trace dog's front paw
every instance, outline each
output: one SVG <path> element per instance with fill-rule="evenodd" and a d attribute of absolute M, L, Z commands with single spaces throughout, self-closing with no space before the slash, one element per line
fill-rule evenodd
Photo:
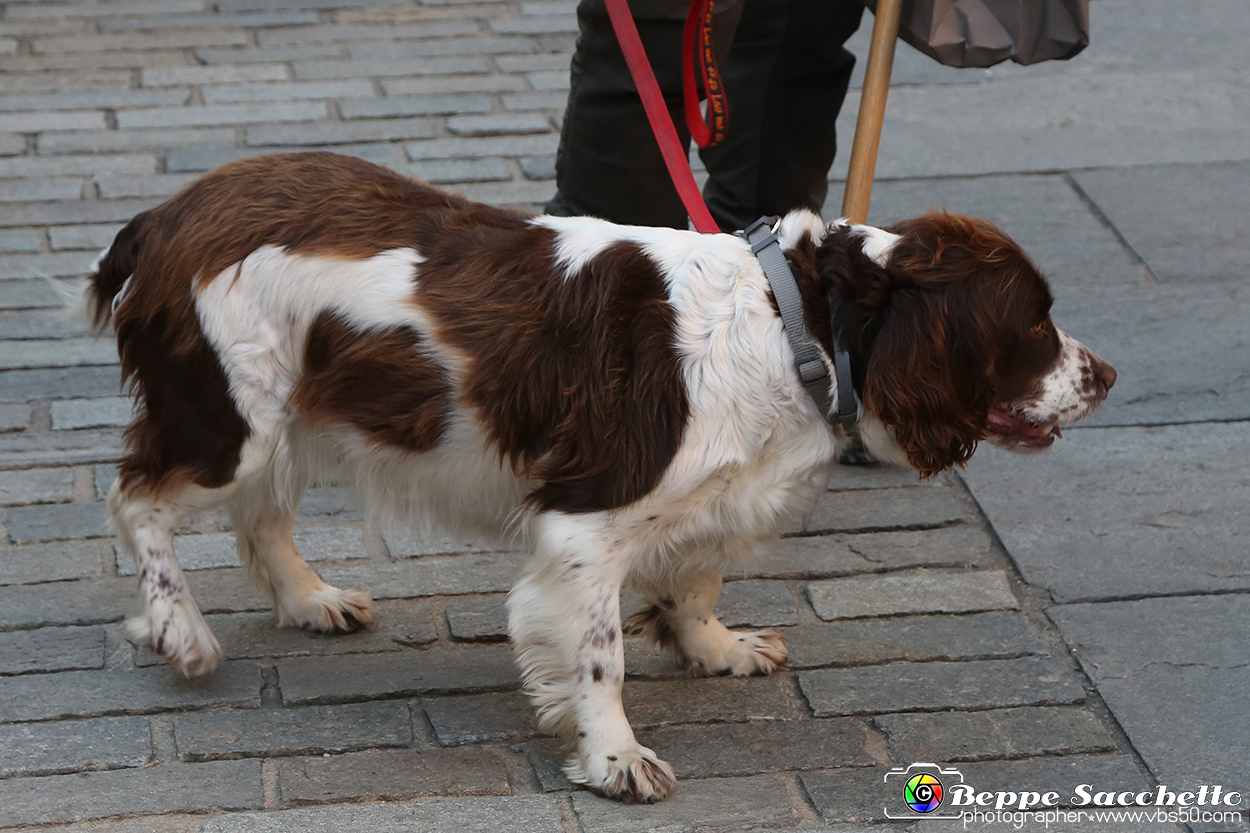
<path fill-rule="evenodd" d="M 127 630 L 132 641 L 149 648 L 179 670 L 186 677 L 203 676 L 213 671 L 223 656 L 219 643 L 194 603 L 184 599 L 155 601 L 149 611 L 127 620 Z"/>
<path fill-rule="evenodd" d="M 375 609 L 374 603 L 368 594 L 357 590 L 342 590 L 326 584 L 293 602 L 279 604 L 279 626 L 293 625 L 300 628 L 329 633 L 349 633 L 368 626 L 373 621 Z"/>
<path fill-rule="evenodd" d="M 770 674 L 787 661 L 788 652 L 783 635 L 770 630 L 751 632 L 731 632 L 735 639 L 722 656 L 716 661 L 705 666 L 691 665 L 694 669 L 711 676 L 741 676 Z"/>
<path fill-rule="evenodd" d="M 611 754 L 578 752 L 565 764 L 565 773 L 572 783 L 583 784 L 598 795 L 627 803 L 654 803 L 665 798 L 675 786 L 676 780 L 671 766 L 658 758 L 652 750 L 638 746 Z"/>

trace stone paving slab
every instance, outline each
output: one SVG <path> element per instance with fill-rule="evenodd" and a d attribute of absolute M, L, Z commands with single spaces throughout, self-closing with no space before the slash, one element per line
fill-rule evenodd
<path fill-rule="evenodd" d="M 351 798 L 398 800 L 424 795 L 508 795 L 511 789 L 507 767 L 492 750 L 474 747 L 421 750 L 414 749 L 372 750 L 348 755 L 307 758 L 288 758 L 278 762 L 279 781 L 285 803 L 292 805 L 314 802 L 337 801 Z"/>
<path fill-rule="evenodd" d="M 853 715 L 901 711 L 947 709 L 968 709 L 1024 705 L 1047 705 L 1080 702 L 1086 697 L 1082 687 L 1062 663 L 1048 658 L 1026 657 L 1016 659 L 955 662 L 901 663 L 885 665 L 804 671 L 799 674 L 799 685 L 816 716 Z"/>
<path fill-rule="evenodd" d="M 464 831 L 468 833 L 564 833 L 559 809 L 551 798 L 529 795 L 484 799 L 450 799 L 407 803 L 336 806 L 225 816 L 209 820 L 202 828 L 202 833 L 286 833 L 296 829 L 303 833 L 375 833 L 380 830 L 396 833 L 424 833 L 431 830 Z"/>
<path fill-rule="evenodd" d="M 5 780 L 0 781 L 0 825 L 43 824 L 130 813 L 158 813 L 214 807 L 222 809 L 258 809 L 263 805 L 259 761 L 222 761 L 195 765 L 160 767 Z"/>
<path fill-rule="evenodd" d="M 656 833 L 684 833 L 688 831 L 744 830 L 753 827 L 793 827 L 805 817 L 796 806 L 787 783 L 776 776 L 758 776 L 750 778 L 716 779 L 683 782 L 667 800 L 657 805 L 622 805 L 582 792 L 573 793 L 573 806 L 583 830 L 589 833 L 633 833 L 643 827 Z"/>
<path fill-rule="evenodd" d="M 1076 601 L 1150 594 L 1240 590 L 1250 587 L 1250 571 L 1246 567 L 1247 540 L 1246 423 L 1212 424 L 1197 428 L 1186 426 L 1110 429 L 1073 429 L 1046 454 L 1030 457 L 1030 476 L 1022 479 L 1016 474 L 1017 458 L 996 449 L 984 449 L 970 462 L 965 478 L 1028 582 L 1049 589 L 1058 601 Z"/>
<path fill-rule="evenodd" d="M 148 719 L 143 717 L 117 717 L 92 719 L 60 723 L 29 723 L 0 725 L 0 777 L 19 775 L 43 775 L 81 770 L 140 767 L 146 765 L 152 756 L 151 735 Z"/>
<path fill-rule="evenodd" d="M 218 710 L 178 716 L 174 719 L 174 733 L 180 756 L 187 761 L 200 761 L 220 758 L 337 753 L 377 747 L 408 746 L 414 741 L 408 704 L 401 702 L 383 701 L 358 704 L 277 709 L 241 710 Z"/>
<path fill-rule="evenodd" d="M 1012 594 L 1005 573 L 998 571 L 957 572 L 926 572 L 846 578 L 809 583 L 807 592 L 817 615 L 825 621 L 873 616 L 926 613 L 961 613 L 990 610 L 1019 609 L 1019 604 Z"/>
<path fill-rule="evenodd" d="M 0 722 L 49 719 L 127 713 L 140 713 L 191 707 L 226 706 L 258 706 L 260 701 L 261 675 L 258 666 L 248 663 L 225 663 L 208 678 L 187 680 L 168 668 L 108 671 L 67 671 L 57 675 L 43 674 L 0 678 Z"/>
<path fill-rule="evenodd" d="M 1160 782 L 1181 790 L 1201 784 L 1224 784 L 1229 790 L 1250 783 L 1250 736 L 1244 729 L 1244 715 L 1250 712 L 1250 651 L 1244 637 L 1244 623 L 1250 615 L 1250 596 L 1240 594 L 1146 599 L 1128 602 L 1055 606 L 1050 612 L 1119 722 Z M 1250 795 L 1243 795 L 1243 808 L 1250 808 Z M 1175 621 L 1185 621 L 1186 628 L 1175 628 Z"/>
<path fill-rule="evenodd" d="M 1054 707 L 1041 707 L 981 711 L 883 715 L 873 718 L 873 724 L 885 734 L 892 758 L 899 761 L 935 761 L 952 762 L 1019 758 L 1029 756 L 1115 751 L 1115 740 L 1091 713 L 1077 709 Z"/>

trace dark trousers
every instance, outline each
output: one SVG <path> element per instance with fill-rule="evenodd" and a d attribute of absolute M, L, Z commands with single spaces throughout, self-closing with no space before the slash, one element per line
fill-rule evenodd
<path fill-rule="evenodd" d="M 699 151 L 709 175 L 703 194 L 715 219 L 724 231 L 741 229 L 759 217 L 804 207 L 819 211 L 827 192 L 827 176 L 836 151 L 835 122 L 848 86 L 855 59 L 842 45 L 857 30 L 863 10 L 862 0 L 735 0 L 718 4 L 713 33 L 729 109 L 728 136 L 720 145 Z M 551 214 L 599 216 L 619 223 L 687 228 L 687 214 L 670 180 L 612 28 L 602 0 L 581 0 L 578 9 L 580 31 L 571 68 L 571 88 L 557 159 L 557 193 L 546 208 Z M 631 4 L 642 40 L 681 139 L 689 143 L 682 102 L 681 42 L 684 17 L 689 5 L 681 0 L 636 0 Z"/>

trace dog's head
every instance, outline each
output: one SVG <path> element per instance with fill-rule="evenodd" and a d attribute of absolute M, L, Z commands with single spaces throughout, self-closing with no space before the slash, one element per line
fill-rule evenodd
<path fill-rule="evenodd" d="M 834 307 L 833 332 L 839 332 L 852 357 L 854 374 L 866 411 L 861 431 L 870 450 L 886 459 L 905 460 L 926 476 L 966 462 L 982 439 L 1016 451 L 1049 448 L 1062 427 L 1091 414 L 1104 401 L 1117 376 L 1109 364 L 1055 326 L 1049 315 L 1053 299 L 1045 279 L 1019 246 L 991 222 L 942 212 L 928 214 L 883 230 L 860 226 L 836 226 L 821 248 L 838 250 L 839 256 L 820 258 Z"/>

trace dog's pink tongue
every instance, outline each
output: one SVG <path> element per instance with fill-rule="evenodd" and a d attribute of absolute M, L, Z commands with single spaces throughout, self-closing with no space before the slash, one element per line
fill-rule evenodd
<path fill-rule="evenodd" d="M 1001 436 L 1017 437 L 1021 442 L 1029 444 L 1047 444 L 1053 442 L 1053 438 L 1062 436 L 1058 429 L 1054 429 L 1054 433 L 1045 432 L 1023 419 L 1005 410 L 994 408 L 988 414 L 988 426 L 992 432 Z"/>

